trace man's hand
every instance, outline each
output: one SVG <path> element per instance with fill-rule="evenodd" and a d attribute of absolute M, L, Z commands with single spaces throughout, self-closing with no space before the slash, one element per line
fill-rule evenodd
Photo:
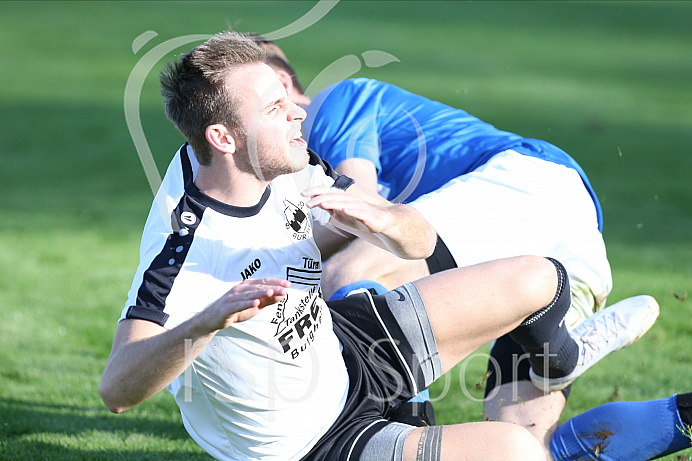
<path fill-rule="evenodd" d="M 208 325 L 209 331 L 216 331 L 227 327 L 234 323 L 248 320 L 255 316 L 266 306 L 277 303 L 285 297 L 287 288 L 290 287 L 290 281 L 274 278 L 264 278 L 262 279 L 248 279 L 235 286 L 207 307 L 200 315 L 204 317 L 204 323 Z"/>
<path fill-rule="evenodd" d="M 383 232 L 390 226 L 392 217 L 383 207 L 371 204 L 356 196 L 338 189 L 321 186 L 317 186 L 304 190 L 302 195 L 310 198 L 307 204 L 308 208 L 319 207 L 328 211 L 336 221 L 348 230 L 375 233 Z"/>
<path fill-rule="evenodd" d="M 278 302 L 285 297 L 289 282 L 281 278 L 248 279 L 237 285 L 190 319 L 171 330 L 145 320 L 124 320 L 118 325 L 110 358 L 104 371 L 99 391 L 108 408 L 114 412 L 119 413 L 149 398 L 164 388 L 187 368 L 192 360 L 201 352 L 218 330 L 225 328 L 233 323 L 247 320 L 258 314 L 262 308 Z"/>
<path fill-rule="evenodd" d="M 308 197 L 307 207 L 312 208 L 319 207 L 329 212 L 332 217 L 331 223 L 336 227 L 362 238 L 379 247 L 387 250 L 398 257 L 406 259 L 424 259 L 432 254 L 437 239 L 435 231 L 419 212 L 410 206 L 393 204 L 380 196 L 361 188 L 353 184 L 345 193 L 337 189 L 319 186 L 309 188 L 302 192 L 303 196 Z"/>

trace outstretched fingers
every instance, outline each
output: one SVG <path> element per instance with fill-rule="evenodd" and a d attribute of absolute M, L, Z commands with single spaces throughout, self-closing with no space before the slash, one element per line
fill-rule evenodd
<path fill-rule="evenodd" d="M 266 290 L 271 290 L 275 293 L 283 295 L 286 293 L 286 289 L 290 287 L 291 283 L 285 279 L 273 278 L 263 278 L 259 279 L 247 279 L 232 288 L 228 293 L 231 294 L 235 294 Z"/>
<path fill-rule="evenodd" d="M 257 306 L 261 308 L 278 302 L 285 297 L 287 290 L 290 286 L 290 282 L 284 279 L 272 278 L 263 278 L 261 279 L 248 279 L 237 285 L 229 291 L 229 294 L 240 295 L 240 300 L 255 301 Z"/>
<path fill-rule="evenodd" d="M 348 228 L 359 230 L 367 230 L 374 233 L 382 231 L 386 224 L 380 222 L 382 218 L 381 208 L 365 201 L 360 198 L 337 189 L 320 186 L 307 189 L 301 194 L 309 198 L 307 205 L 310 208 L 319 207 L 330 212 L 333 218 Z"/>
<path fill-rule="evenodd" d="M 225 328 L 234 323 L 248 320 L 258 314 L 265 307 L 280 302 L 286 295 L 290 282 L 284 279 L 268 278 L 261 279 L 248 279 L 237 285 L 220 297 L 207 308 L 207 313 L 211 318 L 212 329 L 216 330 Z"/>

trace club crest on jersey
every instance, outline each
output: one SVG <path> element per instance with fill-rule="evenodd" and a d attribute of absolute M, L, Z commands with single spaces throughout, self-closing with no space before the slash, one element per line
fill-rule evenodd
<path fill-rule="evenodd" d="M 292 232 L 292 237 L 296 240 L 305 240 L 310 234 L 311 226 L 309 216 L 308 217 L 307 212 L 302 209 L 306 206 L 302 201 L 297 205 L 286 199 L 283 201 L 284 207 L 283 211 L 286 221 L 286 229 Z"/>
<path fill-rule="evenodd" d="M 195 215 L 192 212 L 186 211 L 182 213 L 180 217 L 182 222 L 187 225 L 194 225 L 197 219 Z"/>

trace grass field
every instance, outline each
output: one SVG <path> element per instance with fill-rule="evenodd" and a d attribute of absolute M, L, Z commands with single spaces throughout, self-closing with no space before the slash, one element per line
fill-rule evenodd
<path fill-rule="evenodd" d="M 211 34 L 227 28 L 265 33 L 277 30 L 305 15 L 316 2 L 59 2 L 4 2 L 0 2 L 0 152 L 0 443 L 0 460 L 181 460 L 210 459 L 188 438 L 173 400 L 165 391 L 121 416 L 108 413 L 96 392 L 119 314 L 137 264 L 139 237 L 153 197 L 125 121 L 123 101 L 127 79 L 140 59 L 165 41 L 190 34 Z M 311 27 L 277 41 L 292 59 L 306 86 L 330 63 L 346 55 L 358 55 L 362 68 L 355 75 L 375 77 L 464 109 L 506 130 L 551 141 L 573 155 L 586 170 L 603 204 L 606 237 L 615 283 L 610 302 L 645 292 L 657 298 L 662 310 L 658 323 L 639 343 L 604 360 L 575 384 L 565 418 L 609 400 L 661 398 L 690 390 L 692 346 L 692 2 L 372 2 L 342 1 Z M 139 98 L 142 125 L 160 172 L 183 140 L 163 116 L 156 77 L 163 61 L 156 61 Z M 465 364 L 462 380 L 434 386 L 433 395 L 448 394 L 436 407 L 440 423 L 482 419 L 477 386 L 484 374 L 485 362 L 477 358 Z M 368 50 L 386 51 L 401 62 L 369 68 L 361 53 Z M 189 50 L 192 44 L 168 51 L 164 58 Z"/>

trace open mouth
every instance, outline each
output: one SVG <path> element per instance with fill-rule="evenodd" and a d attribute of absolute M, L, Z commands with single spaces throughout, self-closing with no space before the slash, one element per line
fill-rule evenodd
<path fill-rule="evenodd" d="M 302 132 L 298 131 L 291 140 L 290 143 L 292 146 L 301 147 L 306 147 L 307 145 L 306 141 L 302 138 Z"/>

